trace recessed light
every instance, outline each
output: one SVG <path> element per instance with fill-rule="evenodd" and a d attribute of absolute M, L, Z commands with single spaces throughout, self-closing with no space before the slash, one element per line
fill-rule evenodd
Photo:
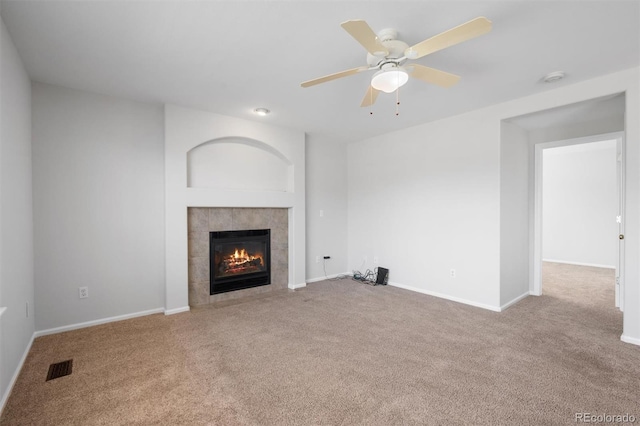
<path fill-rule="evenodd" d="M 544 83 L 550 83 L 555 82 L 564 78 L 565 77 L 565 73 L 561 71 L 555 71 L 557 72 L 552 72 L 546 75 L 543 79 Z"/>
<path fill-rule="evenodd" d="M 252 111 L 254 111 L 254 113 L 260 116 L 265 116 L 269 114 L 270 112 L 270 110 L 266 108 L 256 108 Z"/>

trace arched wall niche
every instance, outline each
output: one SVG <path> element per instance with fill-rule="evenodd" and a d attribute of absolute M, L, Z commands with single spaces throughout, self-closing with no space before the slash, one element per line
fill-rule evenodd
<path fill-rule="evenodd" d="M 224 137 L 205 142 L 193 148 L 187 152 L 187 188 L 207 188 L 231 190 L 253 190 L 293 192 L 293 163 L 280 152 L 271 146 L 261 141 L 243 137 Z"/>

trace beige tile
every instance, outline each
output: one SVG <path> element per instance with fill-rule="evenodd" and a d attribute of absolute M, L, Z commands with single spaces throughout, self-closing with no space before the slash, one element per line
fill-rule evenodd
<path fill-rule="evenodd" d="M 284 265 L 285 269 L 287 267 L 288 259 L 288 250 L 285 248 L 280 248 L 276 247 L 276 248 L 272 247 L 271 252 L 271 268 L 278 267 L 278 265 Z"/>
<path fill-rule="evenodd" d="M 274 209 L 256 208 L 233 208 L 233 230 L 258 229 L 265 229 L 270 228 L 271 216 Z"/>
<path fill-rule="evenodd" d="M 209 256 L 209 232 L 198 231 L 200 232 L 189 232 L 188 247 L 188 258 L 205 257 Z"/>
<path fill-rule="evenodd" d="M 288 233 L 286 229 L 284 230 L 276 228 L 271 228 L 271 243 L 272 249 L 276 248 L 285 249 L 288 247 Z"/>
<path fill-rule="evenodd" d="M 261 286 L 224 293 L 213 295 L 210 296 L 210 303 L 222 302 L 225 301 L 239 299 L 254 296 L 260 294 L 266 293 L 272 291 L 273 287 L 270 285 Z"/>
<path fill-rule="evenodd" d="M 212 303 L 230 300 L 233 292 L 226 292 L 228 293 L 223 293 L 210 295 L 209 301 Z"/>
<path fill-rule="evenodd" d="M 233 222 L 233 208 L 209 208 L 208 211 L 209 228 L 208 231 L 221 231 L 232 230 Z"/>
<path fill-rule="evenodd" d="M 270 286 L 259 287 L 267 289 L 259 293 L 246 296 L 239 298 L 222 301 L 218 301 L 209 305 L 208 308 L 216 309 L 217 308 L 235 305 L 249 301 L 256 300 L 290 292 L 291 290 L 287 289 L 283 290 L 269 289 Z"/>
<path fill-rule="evenodd" d="M 188 222 L 187 226 L 190 233 L 195 232 L 208 232 L 208 223 L 207 208 L 188 208 Z"/>
<path fill-rule="evenodd" d="M 288 225 L 288 209 L 284 208 L 277 209 L 273 209 L 272 218 L 272 224 L 273 228 L 282 228 L 287 229 Z"/>
<path fill-rule="evenodd" d="M 209 268 L 209 257 L 199 257 L 195 258 L 188 259 L 188 278 L 190 283 L 210 281 Z"/>
<path fill-rule="evenodd" d="M 209 281 L 205 282 L 189 283 L 189 306 L 198 306 L 205 305 L 209 303 Z"/>
<path fill-rule="evenodd" d="M 288 287 L 288 269 L 277 269 L 272 271 L 271 281 L 274 289 L 284 289 Z"/>

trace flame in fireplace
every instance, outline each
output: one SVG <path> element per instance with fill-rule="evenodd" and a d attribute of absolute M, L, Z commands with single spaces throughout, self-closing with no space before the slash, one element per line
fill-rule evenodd
<path fill-rule="evenodd" d="M 233 254 L 230 255 L 222 261 L 222 274 L 232 274 L 246 272 L 250 272 L 254 269 L 264 267 L 264 262 L 261 255 L 251 255 L 244 249 L 238 249 L 236 248 Z"/>
<path fill-rule="evenodd" d="M 236 260 L 240 259 L 244 259 L 248 257 L 248 256 L 245 249 L 241 249 L 240 253 L 239 251 L 238 253 L 238 249 L 235 249 L 235 254 L 234 252 L 233 258 Z"/>
<path fill-rule="evenodd" d="M 231 256 L 230 255 L 230 260 L 234 261 L 236 263 L 241 263 L 249 261 L 258 259 L 262 260 L 262 258 L 258 256 L 253 256 L 248 254 L 245 249 L 235 249 L 235 253 Z"/>

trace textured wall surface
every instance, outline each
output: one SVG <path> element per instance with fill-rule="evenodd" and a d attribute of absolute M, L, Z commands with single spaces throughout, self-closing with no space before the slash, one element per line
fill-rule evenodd
<path fill-rule="evenodd" d="M 282 208 L 188 208 L 188 240 L 189 306 L 198 306 L 219 301 L 233 299 L 276 290 L 287 289 L 288 281 L 288 209 Z M 250 230 L 253 229 L 271 229 L 271 284 L 263 286 L 213 295 L 210 295 L 209 240 L 209 232 L 233 230 Z"/>

